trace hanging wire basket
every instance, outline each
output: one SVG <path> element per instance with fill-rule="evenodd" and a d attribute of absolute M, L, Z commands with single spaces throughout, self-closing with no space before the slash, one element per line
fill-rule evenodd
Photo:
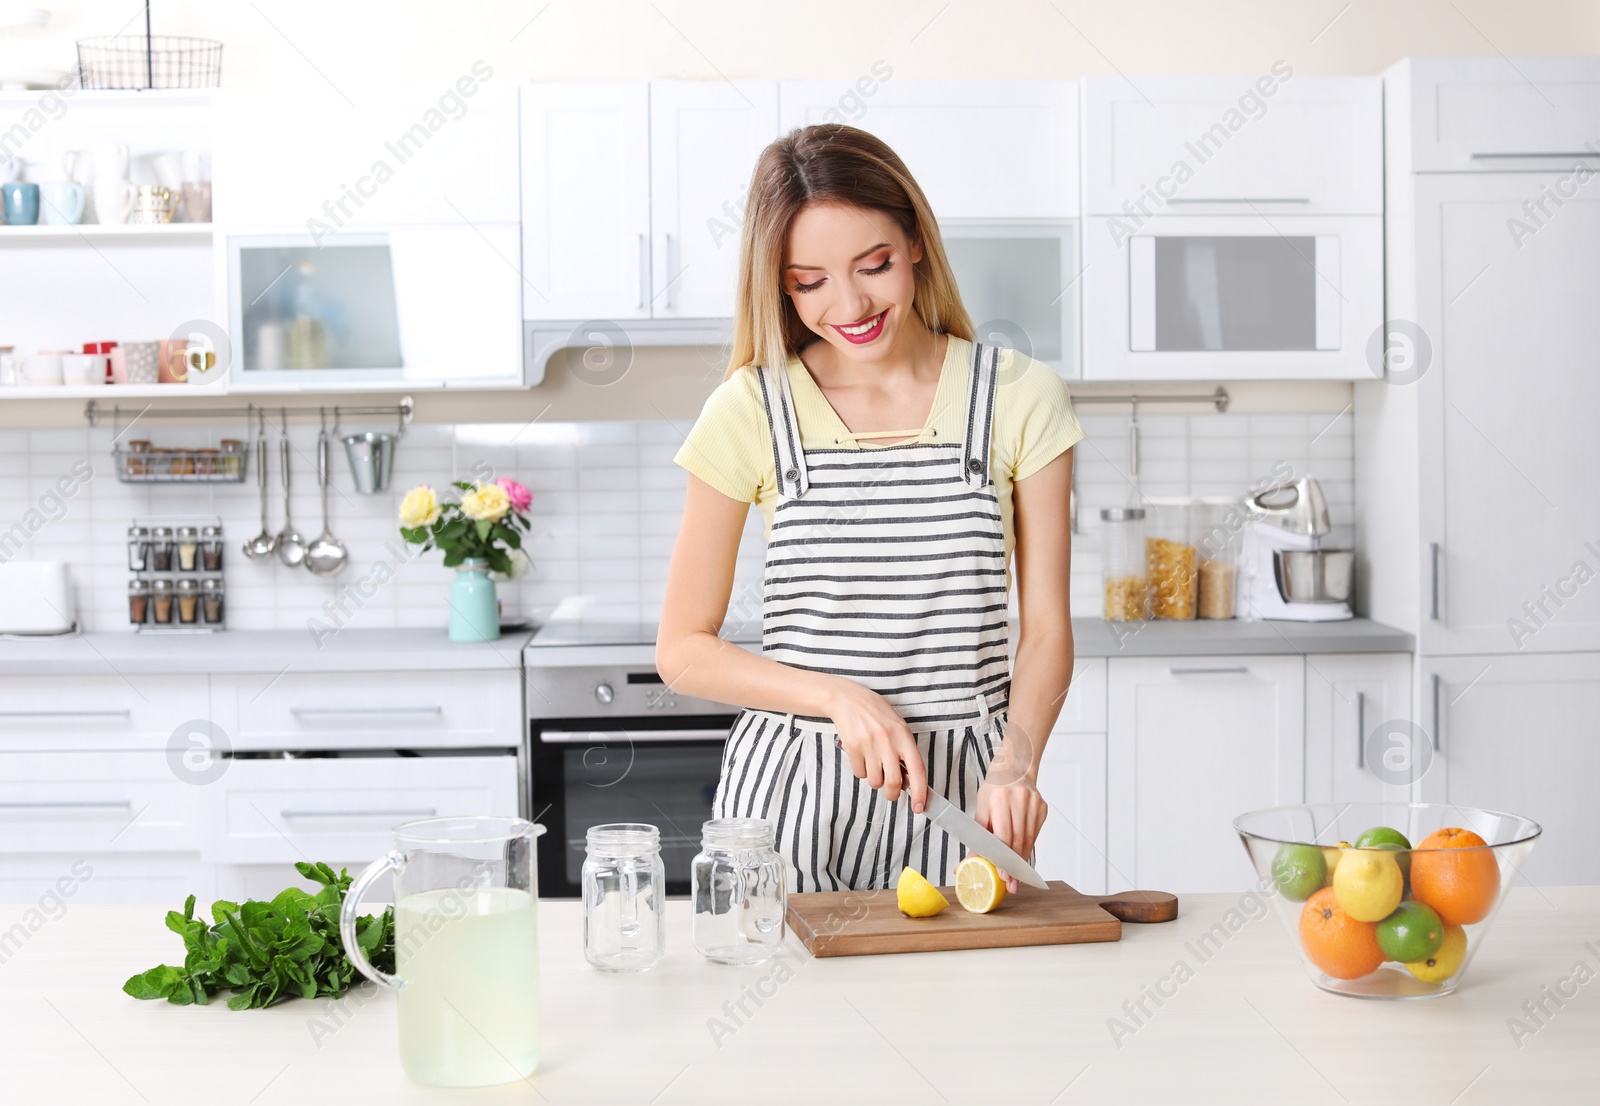
<path fill-rule="evenodd" d="M 216 40 L 178 36 L 129 35 L 88 37 L 77 41 L 80 84 L 83 89 L 166 89 L 219 87 L 222 43 Z"/>

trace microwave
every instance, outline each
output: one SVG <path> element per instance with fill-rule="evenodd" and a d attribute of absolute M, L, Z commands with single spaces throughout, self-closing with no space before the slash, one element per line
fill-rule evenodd
<path fill-rule="evenodd" d="M 1085 224 L 1085 380 L 1266 379 L 1369 379 L 1377 375 L 1368 363 L 1368 342 L 1383 324 L 1383 217 L 1376 215 L 1154 215 L 1139 222 L 1124 216 L 1090 217 Z"/>

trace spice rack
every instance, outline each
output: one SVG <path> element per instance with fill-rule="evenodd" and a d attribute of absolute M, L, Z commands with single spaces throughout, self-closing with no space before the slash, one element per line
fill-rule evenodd
<path fill-rule="evenodd" d="M 124 483 L 242 483 L 247 473 L 246 456 L 241 441 L 225 440 L 223 449 L 169 450 L 150 448 L 136 448 L 133 443 L 112 449 L 118 480 Z M 138 443 L 147 447 L 150 443 Z"/>
<path fill-rule="evenodd" d="M 135 633 L 205 633 L 225 630 L 227 602 L 223 572 L 226 544 L 220 517 L 213 515 L 171 515 L 134 518 L 129 525 L 127 549 L 130 578 L 128 592 L 129 621 Z"/>

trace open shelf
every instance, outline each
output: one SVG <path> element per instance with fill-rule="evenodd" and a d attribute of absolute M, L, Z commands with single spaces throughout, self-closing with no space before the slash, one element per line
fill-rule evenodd
<path fill-rule="evenodd" d="M 80 239 L 97 243 L 131 239 L 209 239 L 213 233 L 213 223 L 170 223 L 145 225 L 137 224 L 27 225 L 22 226 L 0 225 L 0 244 L 40 241 Z"/>

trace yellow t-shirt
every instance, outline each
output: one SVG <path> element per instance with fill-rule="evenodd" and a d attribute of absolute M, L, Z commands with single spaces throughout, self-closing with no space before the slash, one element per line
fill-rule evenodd
<path fill-rule="evenodd" d="M 1012 502 L 1012 483 L 1030 475 L 1085 437 L 1074 413 L 1065 383 L 1049 366 L 1003 346 L 999 355 L 990 467 L 1002 518 L 1008 562 L 1015 545 Z M 708 398 L 699 417 L 673 461 L 730 498 L 754 504 L 762 511 L 768 536 L 778 493 L 771 440 L 756 369 L 744 367 L 719 385 Z M 910 438 L 856 441 L 797 356 L 791 356 L 787 369 L 803 449 L 877 448 L 911 442 Z M 960 442 L 973 350 L 972 343 L 951 334 L 927 427 L 918 442 Z"/>

